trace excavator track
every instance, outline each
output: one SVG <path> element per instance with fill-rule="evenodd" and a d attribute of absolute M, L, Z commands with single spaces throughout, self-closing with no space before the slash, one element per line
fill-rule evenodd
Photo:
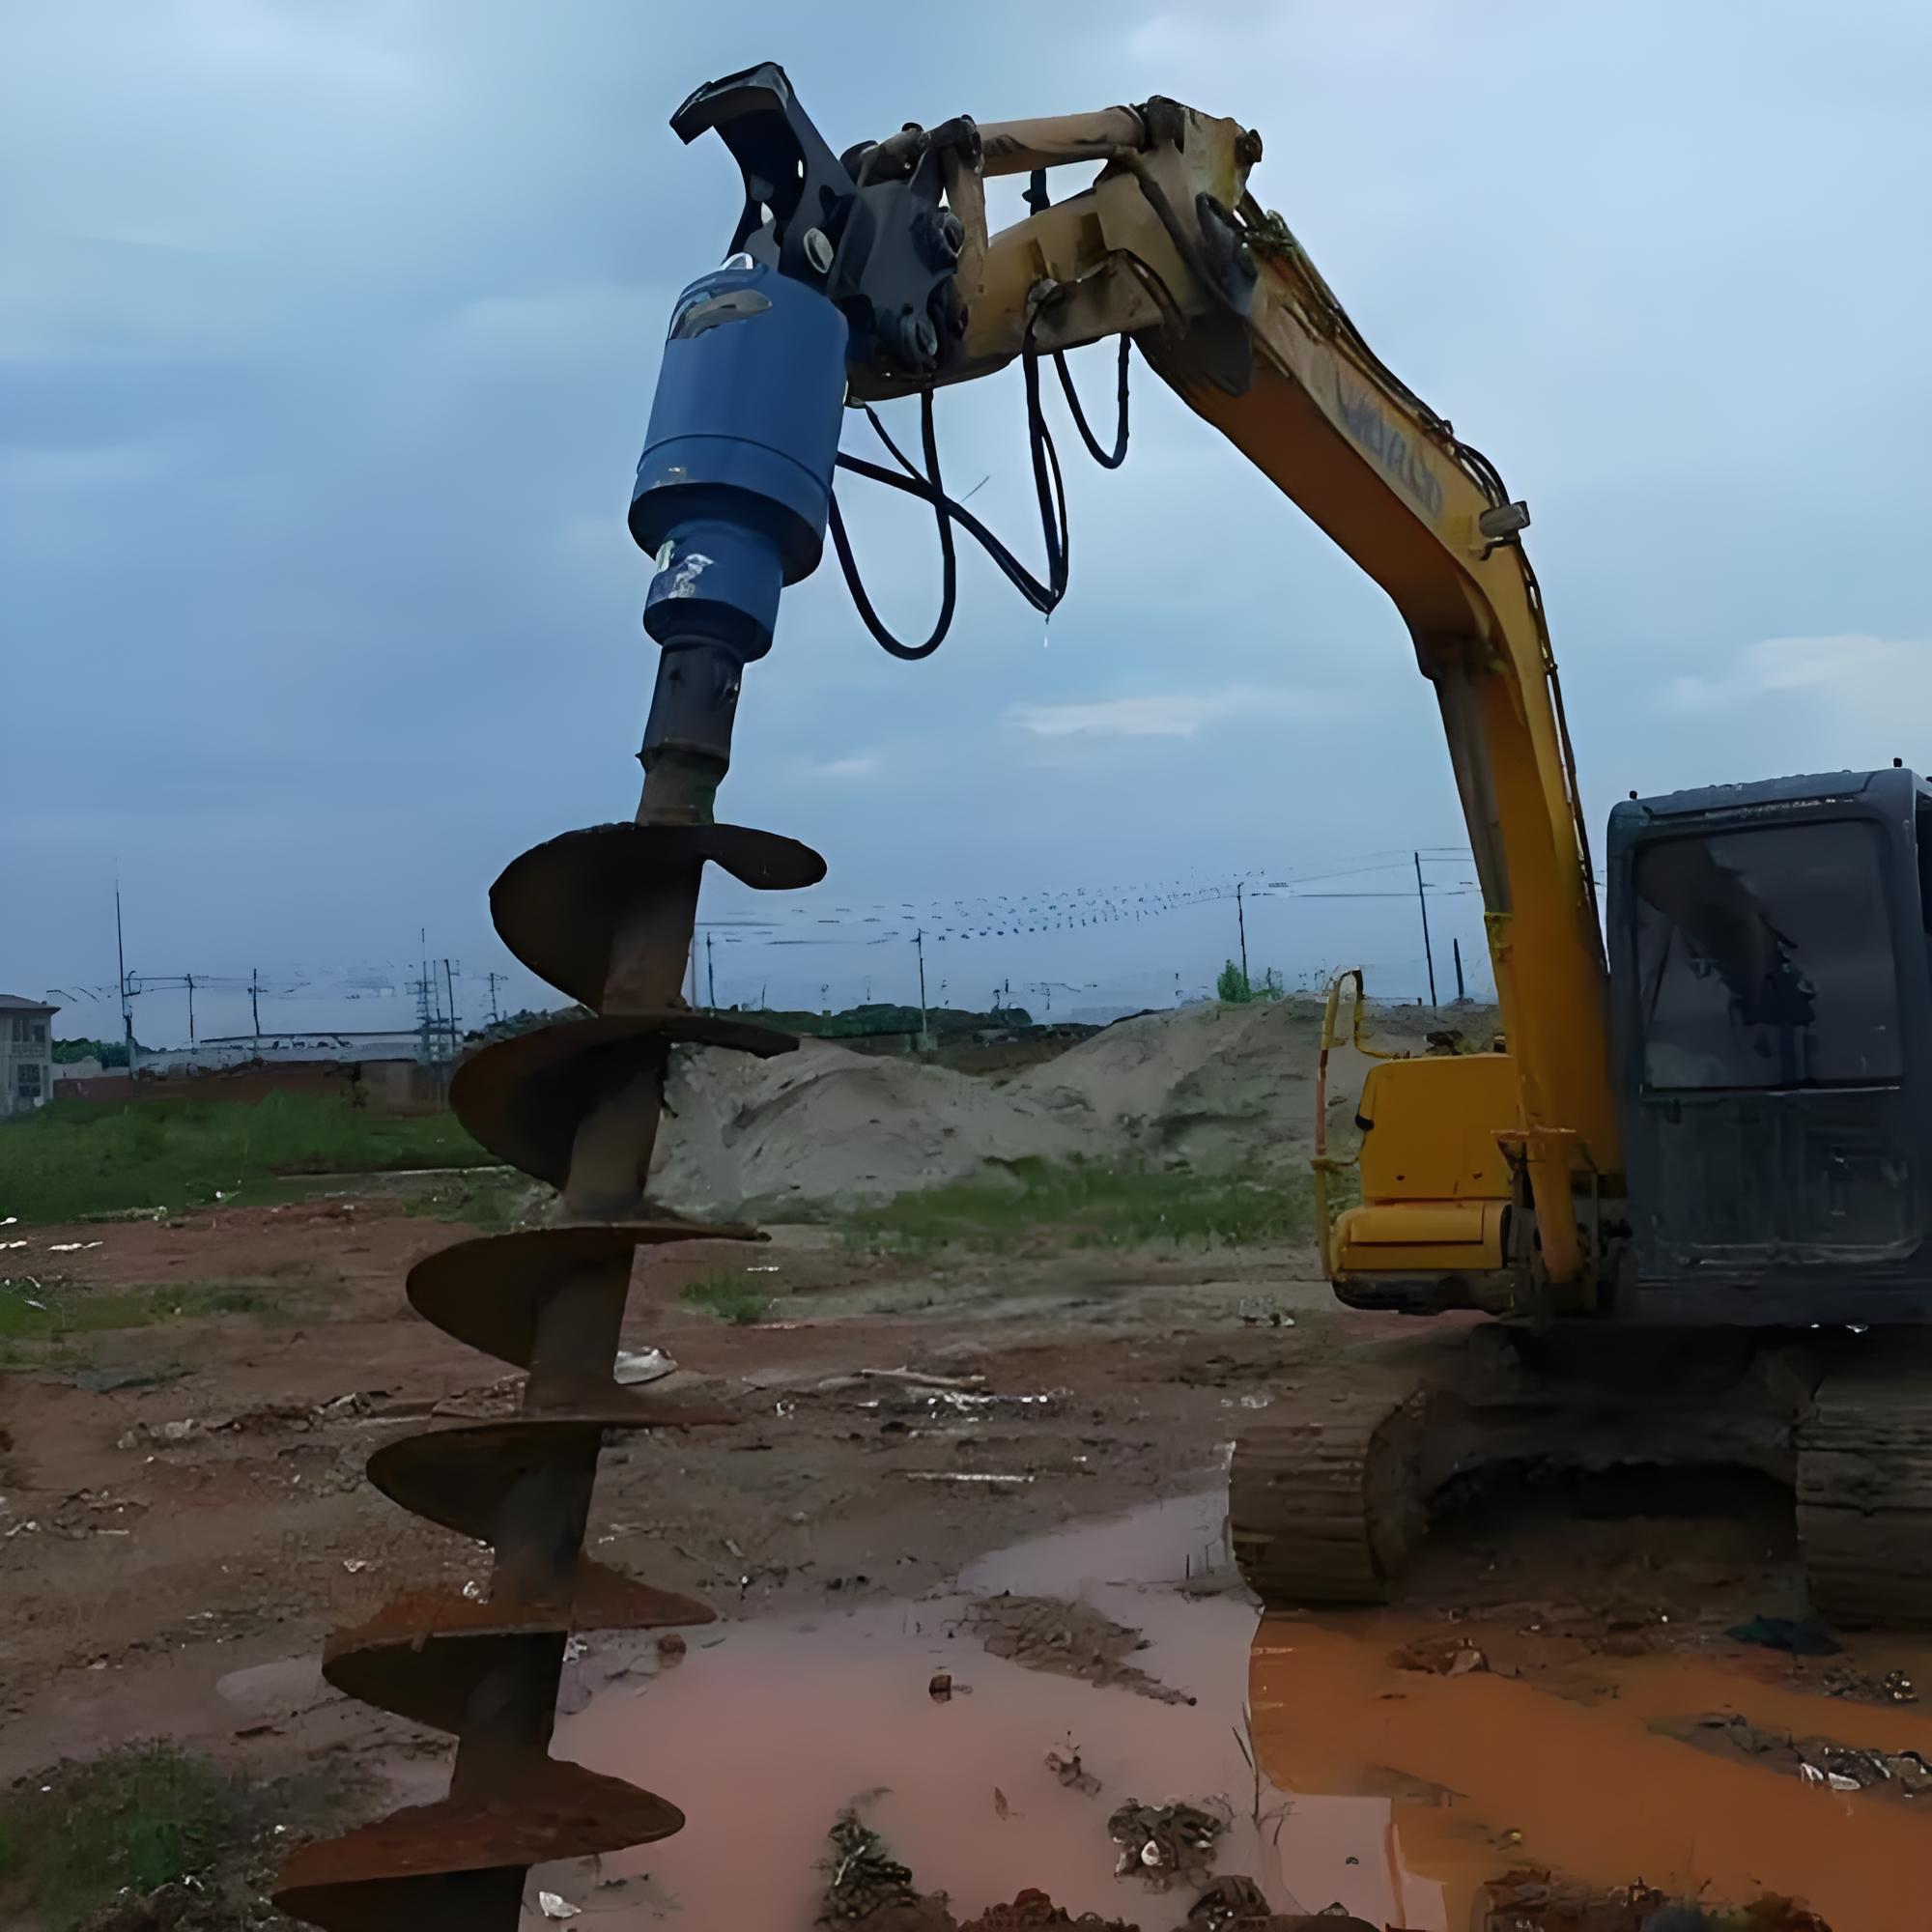
<path fill-rule="evenodd" d="M 497 929 L 517 958 L 594 1014 L 490 1044 L 458 1068 L 450 1101 L 467 1128 L 497 1156 L 559 1188 L 555 1225 L 459 1242 L 412 1267 L 406 1290 L 416 1312 L 467 1345 L 528 1372 L 514 1417 L 404 1436 L 378 1449 L 367 1465 L 370 1482 L 400 1506 L 494 1549 L 488 1590 L 414 1593 L 327 1639 L 323 1674 L 337 1690 L 457 1740 L 448 1795 L 296 1853 L 280 1873 L 275 1902 L 292 1916 L 339 1932 L 509 1932 L 519 1921 L 527 1868 L 555 1860 L 615 1851 L 673 1834 L 684 1820 L 672 1803 L 549 1754 L 566 1642 L 582 1629 L 640 1631 L 710 1621 L 706 1605 L 621 1575 L 583 1554 L 600 1448 L 612 1434 L 726 1420 L 613 1381 L 614 1359 L 637 1251 L 690 1239 L 758 1239 L 751 1228 L 699 1224 L 655 1210 L 644 1199 L 671 1044 L 701 1043 L 768 1056 L 796 1046 L 789 1035 L 692 1010 L 679 996 L 704 865 L 716 862 L 750 887 L 806 888 L 823 876 L 824 863 L 805 845 L 770 834 L 694 821 L 690 790 L 670 764 L 665 781 L 648 778 L 637 820 L 569 834 L 523 855 L 497 879 L 490 899 Z"/>
<path fill-rule="evenodd" d="M 1814 1607 L 1820 1615 L 1840 1626 L 1932 1627 L 1932 1349 L 1921 1336 L 1872 1331 L 1863 1336 L 1857 1357 L 1828 1366 L 1797 1433 L 1797 1520 Z"/>
<path fill-rule="evenodd" d="M 1313 1411 L 1260 1421 L 1244 1431 L 1236 1443 L 1230 1470 L 1230 1537 L 1236 1565 L 1251 1589 L 1270 1605 L 1374 1605 L 1390 1601 L 1410 1547 L 1422 1528 L 1418 1453 L 1424 1397 L 1418 1390 L 1397 1386 L 1334 1397 Z"/>
<path fill-rule="evenodd" d="M 1230 1532 L 1236 1563 L 1249 1586 L 1270 1606 L 1386 1604 L 1400 1595 L 1403 1569 L 1426 1532 L 1432 1504 L 1446 1483 L 1514 1463 L 1600 1471 L 1621 1465 L 1752 1467 L 1791 1489 L 1812 1608 L 1838 1627 L 1932 1628 L 1932 1341 L 1912 1330 L 1794 1337 L 1772 1331 L 1606 1328 L 1576 1337 L 1554 1358 L 1518 1351 L 1500 1327 L 1415 1352 L 1410 1377 L 1356 1361 L 1329 1390 L 1314 1376 L 1282 1397 L 1237 1439 L 1230 1469 Z"/>

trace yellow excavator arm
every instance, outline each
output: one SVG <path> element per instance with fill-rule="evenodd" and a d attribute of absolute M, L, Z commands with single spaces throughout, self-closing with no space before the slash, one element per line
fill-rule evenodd
<path fill-rule="evenodd" d="M 1089 115 L 981 127 L 980 166 L 949 155 L 946 193 L 965 231 L 958 284 L 968 306 L 960 354 L 942 380 L 970 380 L 1019 357 L 1128 335 L 1155 370 L 1391 595 L 1437 697 L 1483 895 L 1508 1054 L 1389 1063 L 1375 1070 L 1364 1103 L 1376 1154 L 1364 1160 L 1365 1201 L 1337 1230 L 1337 1274 L 1478 1279 L 1484 1306 L 1562 1309 L 1593 1303 L 1604 1200 L 1622 1191 L 1608 1050 L 1605 967 L 1574 766 L 1542 601 L 1520 534 L 1529 519 L 1493 469 L 1377 358 L 1285 222 L 1246 191 L 1262 141 L 1237 124 L 1157 99 Z M 1034 173 L 1033 213 L 994 234 L 986 227 L 984 177 Z M 1099 162 L 1092 183 L 1047 205 L 1044 170 Z M 1534 1208 L 1510 1243 L 1504 1205 Z M 904 394 L 911 384 L 881 376 L 870 395 Z"/>

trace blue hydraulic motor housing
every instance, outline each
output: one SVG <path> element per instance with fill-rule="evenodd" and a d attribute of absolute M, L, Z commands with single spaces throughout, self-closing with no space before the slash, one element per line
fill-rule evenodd
<path fill-rule="evenodd" d="M 668 744 L 726 759 L 741 668 L 770 649 L 781 588 L 809 575 L 819 561 L 827 522 L 845 388 L 849 327 L 844 315 L 820 292 L 741 253 L 689 286 L 674 310 L 629 514 L 631 534 L 658 562 L 642 623 L 666 652 L 644 743 L 645 763 Z"/>
<path fill-rule="evenodd" d="M 745 196 L 724 264 L 687 288 L 674 310 L 628 521 L 635 539 L 659 561 L 642 621 L 663 651 L 640 757 L 665 808 L 702 818 L 726 766 L 743 667 L 770 650 L 781 589 L 815 569 L 827 529 L 848 366 L 885 373 L 919 386 L 942 379 L 964 334 L 967 309 L 955 283 L 964 229 L 942 203 L 948 160 L 979 166 L 980 134 L 966 117 L 836 155 L 799 105 L 781 68 L 767 62 L 696 89 L 671 120 L 684 142 L 715 130 L 739 163 Z"/>

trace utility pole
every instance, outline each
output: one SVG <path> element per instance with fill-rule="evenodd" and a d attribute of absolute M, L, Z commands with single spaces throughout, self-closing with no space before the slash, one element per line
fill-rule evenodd
<path fill-rule="evenodd" d="M 1241 980 L 1244 993 L 1250 989 L 1248 962 L 1245 941 L 1244 912 L 1243 905 L 1244 881 L 1237 881 L 1236 894 L 1237 915 L 1237 925 L 1239 940 Z"/>
<path fill-rule="evenodd" d="M 487 976 L 488 980 L 490 999 L 490 1020 L 493 1025 L 500 1024 L 501 1016 L 497 1006 L 497 989 L 498 980 L 505 977 L 492 970 Z"/>
<path fill-rule="evenodd" d="M 926 1040 L 928 1030 L 925 979 L 923 969 L 923 928 L 916 927 L 915 943 L 918 965 L 920 1017 L 920 1041 L 923 1048 Z"/>
<path fill-rule="evenodd" d="M 1464 986 L 1463 966 L 1460 952 L 1460 939 L 1452 935 L 1452 952 L 1455 969 L 1457 987 L 1457 1000 L 1459 1004 L 1464 1003 L 1466 996 Z"/>
<path fill-rule="evenodd" d="M 425 1067 L 433 1067 L 436 1064 L 432 981 L 429 974 L 426 948 L 426 928 L 419 928 L 419 943 L 423 950 L 420 977 L 412 983 L 412 990 L 416 993 L 421 1061 Z"/>
<path fill-rule="evenodd" d="M 194 982 L 192 974 L 185 974 L 184 979 L 186 989 L 188 1030 L 191 1049 L 196 1041 L 194 1014 Z"/>
<path fill-rule="evenodd" d="M 421 955 L 421 976 L 417 983 L 419 1020 L 421 1029 L 423 1061 L 426 1065 L 434 1066 L 436 1063 L 435 1001 L 426 947 L 426 927 L 419 927 L 419 945 Z"/>
<path fill-rule="evenodd" d="M 450 960 L 445 956 L 442 961 L 444 983 L 447 995 L 449 1059 L 453 1062 L 457 1056 L 458 1038 L 458 1017 L 454 1000 L 453 978 Z"/>
<path fill-rule="evenodd" d="M 705 937 L 708 1007 L 715 1012 L 717 1006 L 717 999 L 715 981 L 715 965 L 713 948 L 713 934 L 707 930 Z"/>
<path fill-rule="evenodd" d="M 1437 1004 L 1425 892 L 1419 851 L 1415 851 L 1413 857 L 1422 924 L 1429 987 L 1430 1005 Z"/>
<path fill-rule="evenodd" d="M 127 1065 L 130 1081 L 134 1072 L 134 1040 L 125 957 L 122 918 L 121 895 L 117 883 L 115 894 L 117 939 L 117 961 Z"/>
<path fill-rule="evenodd" d="M 259 968 L 253 968 L 251 974 L 250 997 L 254 1037 L 259 1044 L 261 1036 L 259 1013 Z"/>

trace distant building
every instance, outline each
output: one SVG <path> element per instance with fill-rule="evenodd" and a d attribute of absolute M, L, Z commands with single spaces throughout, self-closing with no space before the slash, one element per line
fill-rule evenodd
<path fill-rule="evenodd" d="M 426 1062 L 420 1030 L 346 1032 L 311 1030 L 205 1039 L 185 1048 L 138 1050 L 134 1071 L 61 1066 L 60 1097 L 95 1101 L 186 1097 L 252 1103 L 277 1093 L 337 1094 L 385 1113 L 431 1112 L 444 1106 L 452 1061 L 434 1052 Z"/>
<path fill-rule="evenodd" d="M 29 1112 L 44 1104 L 53 1094 L 53 1069 L 50 1022 L 58 1007 L 15 995 L 0 994 L 0 1117 Z"/>

